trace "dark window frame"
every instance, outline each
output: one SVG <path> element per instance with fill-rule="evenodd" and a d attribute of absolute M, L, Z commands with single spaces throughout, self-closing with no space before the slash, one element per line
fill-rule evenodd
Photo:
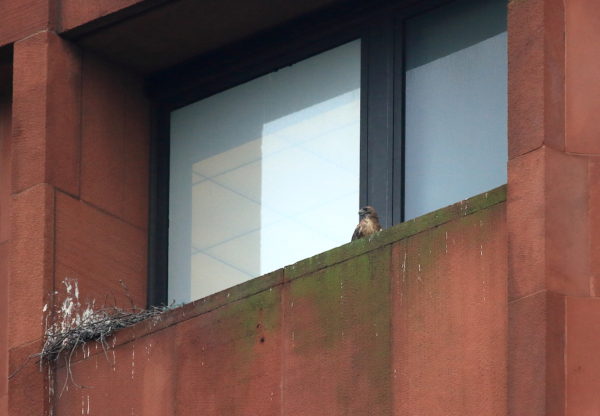
<path fill-rule="evenodd" d="M 168 270 L 169 160 L 170 112 L 179 108 L 356 39 L 361 39 L 360 205 L 373 205 L 377 207 L 384 228 L 403 221 L 404 166 L 404 20 L 447 3 L 453 0 L 427 0 L 366 2 L 362 1 L 351 2 L 301 18 L 228 47 L 199 57 L 181 65 L 153 75 L 147 79 L 147 90 L 153 102 L 153 122 L 150 155 L 150 191 L 148 263 L 148 305 L 167 304 Z"/>

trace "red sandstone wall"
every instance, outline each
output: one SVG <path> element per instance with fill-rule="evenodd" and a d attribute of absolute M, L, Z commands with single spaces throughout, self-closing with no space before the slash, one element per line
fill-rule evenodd
<path fill-rule="evenodd" d="M 59 193 L 56 198 L 56 254 L 55 285 L 67 277 L 79 279 L 82 294 L 91 296 L 101 293 L 115 294 L 122 305 L 125 301 L 119 279 L 126 282 L 137 305 L 145 305 L 146 299 L 147 228 L 149 157 L 149 104 L 144 99 L 141 80 L 88 54 L 82 56 L 81 95 L 81 141 L 79 178 L 80 186 L 78 194 Z"/>
<path fill-rule="evenodd" d="M 67 278 L 78 279 L 82 298 L 96 298 L 114 294 L 120 304 L 129 304 L 119 283 L 125 281 L 136 304 L 144 307 L 146 300 L 147 227 L 149 120 L 149 104 L 144 97 L 141 80 L 80 50 L 52 33 L 43 31 L 15 43 L 12 115 L 12 135 L 1 136 L 3 173 L 11 172 L 2 179 L 2 217 L 0 235 L 4 237 L 10 232 L 10 242 L 0 245 L 0 258 L 4 258 L 1 277 L 8 275 L 8 311 L 20 319 L 9 319 L 6 340 L 8 344 L 10 373 L 19 368 L 29 354 L 39 351 L 43 331 L 41 310 L 44 305 L 52 302 L 51 293 Z M 29 366 L 9 382 L 8 415 L 40 415 L 48 413 L 48 385 L 44 374 Z M 10 210 L 6 211 L 6 195 L 10 195 Z M 1 121 L 6 121 L 7 113 L 3 110 Z M 13 214 L 6 222 L 7 211 Z"/>
<path fill-rule="evenodd" d="M 29 36 L 39 31 L 45 30 L 53 25 L 53 18 L 55 10 L 56 2 L 48 0 L 2 0 L 0 18 L 0 47 Z"/>
<path fill-rule="evenodd" d="M 565 415 L 574 416 L 600 413 L 600 401 L 597 393 L 600 388 L 600 361 L 597 354 L 600 349 L 599 323 L 600 319 L 600 199 L 600 123 L 597 115 L 600 108 L 598 72 L 593 70 L 600 63 L 600 10 L 596 1 L 587 0 L 565 2 L 566 42 L 566 79 L 565 86 L 566 120 L 565 151 L 576 154 L 565 158 L 575 172 L 572 176 L 565 177 L 562 189 L 569 188 L 568 201 L 554 218 L 565 215 L 571 220 L 578 218 L 575 222 L 563 219 L 560 223 L 563 227 L 554 231 L 553 246 L 555 255 L 570 242 L 574 243 L 567 252 L 556 256 L 557 261 L 553 267 L 554 277 L 566 279 L 569 289 L 564 292 L 565 322 L 564 338 L 565 342 Z M 570 231 L 565 240 L 562 236 L 565 228 Z M 576 292 L 570 290 L 572 286 L 582 287 Z M 570 186 L 575 180 L 581 186 Z M 555 200 L 560 200 L 557 191 L 554 195 Z"/>
<path fill-rule="evenodd" d="M 598 111 L 600 107 L 598 74 L 596 70 L 600 56 L 600 9 L 594 0 L 527 0 L 509 2 L 509 142 L 510 152 L 507 208 L 509 244 L 509 411 L 511 415 L 569 415 L 576 416 L 600 413 L 600 403 L 596 398 L 600 384 L 597 355 L 600 345 L 597 328 L 600 263 L 598 252 L 600 245 L 600 158 Z"/>
<path fill-rule="evenodd" d="M 83 5 L 76 1 L 3 0 L 0 15 L 0 47 L 15 41 L 16 63 L 14 114 L 0 104 L 0 124 L 12 119 L 14 139 L 0 135 L 0 317 L 3 306 L 24 319 L 6 329 L 0 320 L 0 374 L 6 354 L 1 342 L 9 343 L 12 369 L 37 348 L 40 329 L 38 311 L 47 300 L 45 294 L 68 273 L 80 278 L 89 294 L 117 288 L 115 277 L 96 277 L 114 269 L 126 276 L 138 300 L 143 300 L 144 249 L 136 246 L 145 243 L 145 187 L 136 186 L 146 180 L 143 169 L 146 146 L 141 132 L 147 128 L 144 114 L 132 117 L 141 124 L 130 128 L 141 136 L 131 142 L 124 140 L 126 127 L 113 125 L 110 118 L 122 115 L 114 110 L 114 102 L 128 110 L 126 91 L 133 92 L 132 100 L 140 100 L 139 87 L 129 88 L 125 73 L 77 50 L 44 30 L 68 29 L 134 4 L 136 0 L 103 0 Z M 509 144 L 510 152 L 507 212 L 509 251 L 509 415 L 582 414 L 600 409 L 595 394 L 598 385 L 597 354 L 600 344 L 595 323 L 600 306 L 597 301 L 599 205 L 598 121 L 597 69 L 600 9 L 595 0 L 522 0 L 509 2 Z M 9 383 L 11 414 L 42 414 L 47 402 L 42 387 L 25 390 L 24 386 L 44 386 L 43 375 L 32 371 Z M 143 388 L 153 392 L 173 387 L 159 384 L 165 379 L 155 377 Z M 0 415 L 7 387 L 0 382 Z M 4 289 L 10 274 L 10 303 Z M 132 161 L 114 148 L 137 155 Z M 112 195 L 117 194 L 133 197 L 126 203 Z M 128 86 L 116 89 L 115 79 Z M 127 243 L 112 248 L 116 240 Z M 11 146 L 14 157 L 6 159 Z M 119 174 L 129 177 L 120 183 Z M 166 374 L 176 371 L 165 366 Z M 89 97 L 100 94 L 99 101 Z M 106 87 L 92 93 L 100 85 Z"/>
<path fill-rule="evenodd" d="M 240 286 L 170 312 L 163 322 L 145 324 L 115 335 L 115 348 L 106 355 L 93 343 L 71 365 L 75 382 L 91 387 L 80 389 L 71 384 L 57 402 L 57 414 L 118 414 L 157 415 L 180 414 L 227 415 L 445 415 L 506 415 L 506 249 L 505 203 L 501 203 L 466 216 L 457 215 L 450 221 L 398 240 L 399 231 L 389 230 L 370 243 L 365 241 L 341 247 Z M 57 385 L 61 387 L 67 375 L 64 368 L 58 371 Z"/>
<path fill-rule="evenodd" d="M 143 2 L 143 0 L 97 0 L 91 1 L 71 0 L 62 0 L 60 10 L 60 25 L 61 31 L 66 31 L 87 23 L 96 19 L 101 18 L 126 8 Z"/>
<path fill-rule="evenodd" d="M 0 415 L 7 415 L 8 385 L 7 381 L 8 371 L 7 336 L 8 314 L 8 254 L 10 219 L 10 187 L 11 169 L 10 148 L 11 142 L 10 138 L 11 126 L 11 86 L 0 85 Z M 5 73 L 11 71 L 11 62 L 0 60 L 0 80 L 11 80 L 10 74 Z"/>

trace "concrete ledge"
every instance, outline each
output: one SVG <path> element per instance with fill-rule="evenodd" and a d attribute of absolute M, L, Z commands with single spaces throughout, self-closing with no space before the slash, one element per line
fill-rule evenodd
<path fill-rule="evenodd" d="M 283 268 L 206 297 L 181 306 L 167 312 L 158 320 L 152 319 L 119 331 L 110 342 L 113 347 L 127 343 L 235 302 L 275 288 L 305 275 L 392 244 L 459 218 L 464 217 L 506 201 L 506 185 L 492 190 L 422 216 L 386 229 L 370 238 L 358 240 L 321 253 Z M 83 355 L 79 352 L 71 358 L 73 363 L 82 359 L 102 352 L 100 348 Z"/>
<path fill-rule="evenodd" d="M 438 226 L 455 219 L 466 216 L 499 203 L 506 201 L 506 186 L 504 185 L 492 190 L 405 222 L 396 225 L 380 232 L 372 237 L 355 241 L 316 255 L 284 268 L 284 280 L 288 281 L 322 268 L 344 261 L 348 259 L 376 249 Z"/>

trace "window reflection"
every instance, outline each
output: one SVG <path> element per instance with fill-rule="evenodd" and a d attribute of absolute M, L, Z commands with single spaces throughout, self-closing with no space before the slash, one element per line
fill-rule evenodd
<path fill-rule="evenodd" d="M 359 197 L 360 123 L 360 41 L 354 41 L 286 68 L 174 111 L 171 116 L 171 154 L 169 254 L 169 299 L 184 302 L 205 296 L 320 252 L 347 242 L 355 224 Z"/>
<path fill-rule="evenodd" d="M 460 0 L 408 20 L 406 27 L 406 67 L 405 182 L 405 219 L 410 219 L 506 183 L 507 143 L 507 61 L 506 0 Z"/>

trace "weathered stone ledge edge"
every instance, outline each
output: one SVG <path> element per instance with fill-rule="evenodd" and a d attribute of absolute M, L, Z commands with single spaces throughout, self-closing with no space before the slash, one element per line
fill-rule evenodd
<path fill-rule="evenodd" d="M 284 280 L 289 281 L 322 268 L 330 266 L 407 238 L 414 235 L 441 225 L 455 219 L 469 215 L 502 202 L 506 201 L 506 184 L 489 191 L 402 223 L 384 230 L 368 238 L 361 239 L 338 247 L 297 262 L 284 268 Z"/>
<path fill-rule="evenodd" d="M 171 310 L 164 313 L 159 320 L 151 319 L 140 323 L 130 328 L 123 329 L 114 335 L 116 339 L 109 344 L 116 346 L 130 342 L 150 334 L 219 308 L 231 303 L 254 295 L 267 290 L 272 290 L 282 284 L 319 270 L 394 243 L 433 228 L 437 227 L 455 219 L 469 215 L 506 201 L 506 185 L 504 185 L 486 192 L 384 230 L 370 238 L 362 239 L 340 246 L 230 288 Z M 80 353 L 73 357 L 72 362 L 79 361 L 82 357 Z"/>

